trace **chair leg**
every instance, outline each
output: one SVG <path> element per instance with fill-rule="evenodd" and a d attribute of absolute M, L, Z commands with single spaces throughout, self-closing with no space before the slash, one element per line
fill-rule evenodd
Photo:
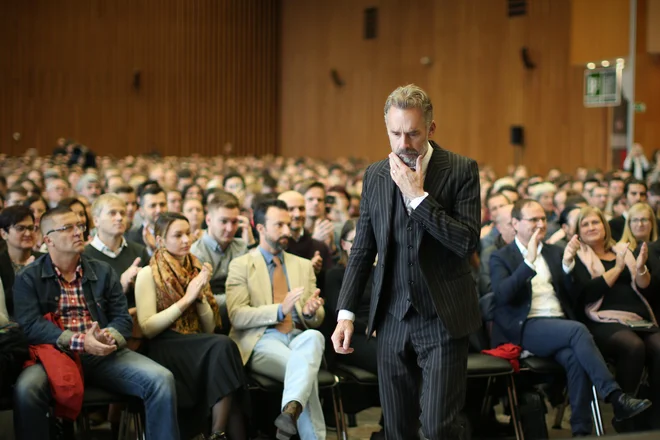
<path fill-rule="evenodd" d="M 487 415 L 490 405 L 491 401 L 490 391 L 492 383 L 494 379 L 492 376 L 488 377 L 485 391 L 483 400 L 482 401 L 481 415 L 482 419 L 485 419 Z"/>
<path fill-rule="evenodd" d="M 122 410 L 119 416 L 118 436 L 118 440 L 126 440 L 126 436 L 124 432 L 126 420 L 126 409 Z"/>
<path fill-rule="evenodd" d="M 343 410 L 343 405 L 339 388 L 339 384 L 338 384 L 330 389 L 333 403 L 333 407 L 335 418 L 335 422 L 337 429 L 337 440 L 348 440 L 347 426 L 345 414 Z"/>
<path fill-rule="evenodd" d="M 520 416 L 519 410 L 519 406 L 515 384 L 513 374 L 508 376 L 508 385 L 507 389 L 509 398 L 511 415 L 512 422 L 514 426 L 515 435 L 517 440 L 524 440 L 524 434 L 519 416 Z"/>
<path fill-rule="evenodd" d="M 563 403 L 561 404 L 556 408 L 555 417 L 554 423 L 552 427 L 554 429 L 561 429 L 561 427 L 566 408 L 568 405 L 569 400 L 568 395 L 569 394 L 565 393 L 565 398 Z"/>
<path fill-rule="evenodd" d="M 597 392 L 596 387 L 592 384 L 592 399 L 591 406 L 593 419 L 597 436 L 603 436 L 605 433 L 604 426 L 602 420 L 602 415 L 600 410 L 600 406 Z"/>

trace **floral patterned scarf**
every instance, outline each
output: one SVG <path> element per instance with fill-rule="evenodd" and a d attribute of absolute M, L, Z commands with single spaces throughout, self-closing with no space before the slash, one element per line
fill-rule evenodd
<path fill-rule="evenodd" d="M 156 288 L 157 304 L 158 312 L 166 309 L 184 297 L 190 281 L 198 275 L 202 268 L 202 264 L 198 258 L 189 253 L 181 263 L 165 249 L 157 249 L 150 261 L 150 265 Z M 202 333 L 197 307 L 192 306 L 187 308 L 173 324 L 171 329 L 181 334 Z M 218 306 L 208 283 L 202 289 L 199 296 L 204 295 L 212 308 L 217 326 L 222 327 Z"/>

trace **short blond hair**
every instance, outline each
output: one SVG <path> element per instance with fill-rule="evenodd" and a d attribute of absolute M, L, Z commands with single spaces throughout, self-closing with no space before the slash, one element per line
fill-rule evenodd
<path fill-rule="evenodd" d="M 656 241 L 658 237 L 656 218 L 652 208 L 647 203 L 635 203 L 628 211 L 623 234 L 620 242 L 628 243 L 630 250 L 632 251 L 636 250 L 639 244 L 631 230 L 630 223 L 632 216 L 644 212 L 648 215 L 651 225 L 650 240 L 648 241 L 652 242 Z"/>
<path fill-rule="evenodd" d="M 427 129 L 433 120 L 433 106 L 427 93 L 422 89 L 414 84 L 397 87 L 387 98 L 384 109 L 384 119 L 387 124 L 387 116 L 391 107 L 394 107 L 402 110 L 409 109 L 422 109 Z"/>
<path fill-rule="evenodd" d="M 104 207 L 108 204 L 112 202 L 116 202 L 125 208 L 126 204 L 124 200 L 115 193 L 107 193 L 99 196 L 93 203 L 91 208 L 93 217 L 99 217 Z"/>
<path fill-rule="evenodd" d="M 577 221 L 576 230 L 578 237 L 581 237 L 581 224 L 584 219 L 585 218 L 593 214 L 599 217 L 603 225 L 605 233 L 604 242 L 605 251 L 609 251 L 615 244 L 615 242 L 612 238 L 611 230 L 609 224 L 601 210 L 599 208 L 591 206 L 586 206 L 581 209 Z"/>

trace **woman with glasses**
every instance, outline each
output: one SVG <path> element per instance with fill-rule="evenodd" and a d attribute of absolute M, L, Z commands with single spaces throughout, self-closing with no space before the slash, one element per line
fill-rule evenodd
<path fill-rule="evenodd" d="M 575 293 L 584 308 L 587 325 L 605 358 L 613 360 L 616 370 L 616 378 L 623 392 L 633 394 L 637 392 L 644 368 L 648 367 L 651 390 L 650 400 L 655 403 L 647 415 L 653 429 L 660 429 L 660 333 L 657 321 L 648 300 L 656 296 L 660 286 L 656 278 L 651 276 L 651 266 L 648 262 L 648 246 L 645 241 L 638 248 L 637 256 L 630 250 L 630 240 L 635 239 L 635 230 L 640 239 L 645 238 L 643 225 L 653 218 L 642 214 L 645 209 L 641 208 L 629 213 L 626 227 L 632 229 L 627 241 L 615 245 L 607 222 L 599 208 L 586 207 L 581 210 L 577 224 L 577 231 L 581 244 L 573 273 Z M 616 429 L 626 431 L 632 429 L 630 423 L 614 425 Z"/>
<path fill-rule="evenodd" d="M 3 209 L 0 213 L 0 236 L 6 243 L 7 247 L 4 251 L 0 252 L 0 275 L 6 294 L 5 299 L 9 316 L 13 316 L 13 297 L 11 294 L 16 273 L 25 266 L 29 264 L 43 254 L 33 251 L 34 244 L 35 226 L 34 217 L 29 208 L 22 206 L 14 206 Z"/>
<path fill-rule="evenodd" d="M 245 394 L 247 390 L 243 367 L 238 348 L 234 342 L 225 335 L 215 334 L 215 329 L 222 325 L 219 316 L 219 310 L 209 285 L 212 269 L 208 263 L 203 264 L 189 251 L 192 244 L 189 221 L 180 213 L 162 213 L 158 218 L 155 225 L 157 248 L 148 266 L 141 269 L 136 278 L 135 290 L 138 321 L 144 335 L 149 339 L 145 355 L 172 371 L 176 381 L 178 407 L 195 416 L 194 420 L 186 419 L 189 425 L 211 419 L 211 440 L 247 440 L 245 421 L 241 405 L 248 403 Z"/>

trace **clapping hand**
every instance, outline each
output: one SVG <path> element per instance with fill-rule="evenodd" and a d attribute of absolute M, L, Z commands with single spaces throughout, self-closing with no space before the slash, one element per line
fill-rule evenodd
<path fill-rule="evenodd" d="M 97 322 L 93 322 L 92 327 L 86 332 L 84 343 L 84 349 L 87 353 L 98 356 L 105 356 L 117 350 L 117 347 L 114 339 L 106 329 L 100 330 Z"/>
<path fill-rule="evenodd" d="M 570 266 L 573 262 L 577 253 L 580 248 L 580 243 L 577 235 L 574 235 L 570 240 L 567 245 L 564 252 L 563 258 L 563 262 L 566 266 Z"/>
<path fill-rule="evenodd" d="M 638 256 L 636 262 L 637 273 L 644 272 L 644 268 L 646 264 L 648 257 L 648 248 L 647 243 L 644 242 L 642 245 Z"/>
<path fill-rule="evenodd" d="M 130 287 L 133 283 L 135 279 L 137 274 L 141 268 L 139 265 L 142 258 L 138 257 L 134 261 L 122 274 L 120 278 L 120 282 L 125 293 L 129 290 Z"/>
<path fill-rule="evenodd" d="M 316 289 L 307 301 L 303 308 L 303 314 L 309 316 L 314 315 L 319 308 L 324 305 L 324 299 L 319 297 L 320 293 L 320 289 Z"/>
<path fill-rule="evenodd" d="M 538 249 L 538 241 L 539 229 L 536 229 L 532 235 L 528 243 L 527 250 L 527 254 L 526 259 L 533 265 L 537 257 Z"/>
<path fill-rule="evenodd" d="M 319 274 L 322 268 L 323 263 L 323 259 L 321 256 L 319 251 L 315 251 L 313 258 L 311 260 L 315 274 Z"/>

